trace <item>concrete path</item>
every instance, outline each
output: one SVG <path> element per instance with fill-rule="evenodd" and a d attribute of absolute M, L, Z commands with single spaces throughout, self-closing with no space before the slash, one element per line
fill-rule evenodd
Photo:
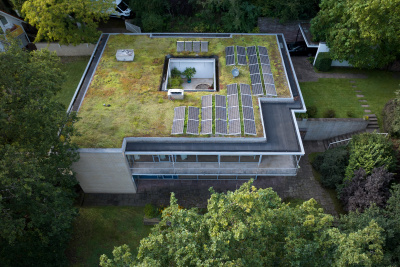
<path fill-rule="evenodd" d="M 216 180 L 214 181 L 206 180 L 138 180 L 138 194 L 85 194 L 83 204 L 85 206 L 109 205 L 128 206 L 143 206 L 148 203 L 167 206 L 169 202 L 171 192 L 175 192 L 179 204 L 185 207 L 206 207 L 210 195 L 209 188 L 213 187 L 216 192 L 224 192 L 236 190 L 246 181 L 228 180 Z M 313 177 L 312 168 L 308 161 L 308 154 L 312 152 L 317 152 L 325 151 L 322 142 L 305 142 L 306 155 L 301 160 L 298 175 L 294 177 L 290 176 L 286 177 L 280 176 L 268 176 L 260 177 L 254 181 L 254 185 L 259 188 L 273 188 L 282 199 L 291 198 L 299 198 L 307 200 L 313 198 L 319 202 L 327 213 L 337 216 L 333 202 L 329 195 Z"/>

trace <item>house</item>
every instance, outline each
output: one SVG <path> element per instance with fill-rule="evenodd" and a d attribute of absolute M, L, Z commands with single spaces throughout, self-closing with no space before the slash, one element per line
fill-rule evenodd
<path fill-rule="evenodd" d="M 136 182 L 141 179 L 190 180 L 248 179 L 263 176 L 295 176 L 299 167 L 299 161 L 304 152 L 295 114 L 306 111 L 304 102 L 283 35 L 275 34 L 103 34 L 100 39 L 67 111 L 77 111 L 81 119 L 75 126 L 81 135 L 73 139 L 80 147 L 80 160 L 72 165 L 82 188 L 86 193 L 136 193 Z M 182 75 L 176 74 L 177 70 L 183 71 L 188 67 L 193 67 L 197 70 L 190 82 Z"/>
<path fill-rule="evenodd" d="M 2 11 L 0 11 L 0 34 L 4 34 L 8 32 L 15 38 L 19 39 L 21 42 L 21 47 L 26 47 L 30 41 L 24 29 L 23 25 L 24 21 L 14 16 Z M 4 48 L 0 41 L 0 50 L 1 52 Z"/>

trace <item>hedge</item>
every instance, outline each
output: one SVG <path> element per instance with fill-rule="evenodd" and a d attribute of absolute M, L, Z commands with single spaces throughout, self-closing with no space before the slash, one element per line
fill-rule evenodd
<path fill-rule="evenodd" d="M 320 52 L 319 54 L 318 52 L 317 58 L 315 62 L 315 67 L 317 70 L 325 72 L 325 71 L 329 71 L 331 68 L 332 60 L 329 52 Z"/>

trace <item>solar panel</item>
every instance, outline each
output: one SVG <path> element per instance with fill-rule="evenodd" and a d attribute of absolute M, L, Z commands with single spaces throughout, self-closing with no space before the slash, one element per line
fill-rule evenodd
<path fill-rule="evenodd" d="M 212 120 L 208 120 L 204 121 L 201 121 L 201 130 L 200 134 L 212 134 Z"/>
<path fill-rule="evenodd" d="M 246 84 L 240 84 L 240 87 L 241 95 L 251 95 L 251 92 L 250 85 Z"/>
<path fill-rule="evenodd" d="M 225 47 L 225 52 L 226 56 L 233 55 L 234 55 L 234 46 L 227 46 L 229 47 Z"/>
<path fill-rule="evenodd" d="M 258 46 L 259 54 L 262 55 L 268 55 L 268 52 L 266 47 L 262 46 Z"/>
<path fill-rule="evenodd" d="M 266 94 L 269 95 L 277 95 L 277 94 L 276 90 L 275 85 L 271 84 L 265 84 Z"/>
<path fill-rule="evenodd" d="M 267 84 L 274 84 L 274 82 L 272 74 L 263 74 L 264 83 Z"/>
<path fill-rule="evenodd" d="M 215 123 L 215 133 L 218 134 L 227 134 L 227 124 L 226 120 L 216 120 Z"/>
<path fill-rule="evenodd" d="M 206 96 L 202 96 L 202 107 L 212 107 L 212 95 L 204 95 Z"/>
<path fill-rule="evenodd" d="M 191 52 L 192 50 L 192 41 L 185 41 L 185 51 Z"/>
<path fill-rule="evenodd" d="M 215 95 L 215 106 L 218 107 L 226 107 L 226 97 L 222 95 Z"/>
<path fill-rule="evenodd" d="M 269 66 L 270 62 L 269 57 L 264 55 L 260 55 L 260 60 L 261 64 L 268 64 Z"/>
<path fill-rule="evenodd" d="M 238 84 L 230 84 L 228 85 L 227 86 L 227 93 L 228 97 L 230 95 L 236 95 L 238 94 L 237 85 Z"/>
<path fill-rule="evenodd" d="M 228 108 L 228 115 L 229 121 L 232 120 L 239 120 L 240 118 L 239 107 L 230 107 L 232 108 Z"/>
<path fill-rule="evenodd" d="M 186 107 L 184 106 L 180 106 L 182 107 L 175 107 L 174 110 L 174 119 L 172 120 L 184 120 L 185 118 L 185 111 Z"/>
<path fill-rule="evenodd" d="M 206 107 L 202 108 L 201 118 L 203 120 L 201 121 L 206 120 L 212 120 L 212 107 Z"/>
<path fill-rule="evenodd" d="M 257 64 L 253 65 L 249 65 L 250 76 L 251 74 L 255 74 L 259 73 L 259 65 Z"/>
<path fill-rule="evenodd" d="M 238 102 L 238 96 L 236 95 L 229 95 L 228 98 L 228 107 L 234 107 L 239 105 Z"/>
<path fill-rule="evenodd" d="M 246 56 L 242 55 L 239 55 L 237 56 L 238 60 L 238 65 L 247 65 L 247 61 Z"/>
<path fill-rule="evenodd" d="M 193 41 L 193 51 L 196 52 L 200 52 L 200 41 Z"/>
<path fill-rule="evenodd" d="M 174 120 L 173 123 L 171 134 L 183 134 L 184 126 L 184 120 Z"/>
<path fill-rule="evenodd" d="M 251 107 L 253 106 L 252 101 L 252 97 L 249 95 L 241 95 L 242 102 L 242 106 L 245 107 Z"/>
<path fill-rule="evenodd" d="M 199 121 L 197 120 L 188 120 L 188 122 L 186 132 L 187 134 L 191 134 L 198 135 L 199 133 L 199 128 L 198 130 L 199 125 Z"/>
<path fill-rule="evenodd" d="M 252 74 L 254 75 L 250 75 L 251 80 L 251 84 L 261 84 L 261 78 L 260 74 Z"/>
<path fill-rule="evenodd" d="M 242 108 L 243 118 L 245 120 L 254 120 L 254 111 L 252 107 L 244 107 Z"/>
<path fill-rule="evenodd" d="M 229 134 L 240 134 L 241 132 L 241 125 L 240 120 L 230 120 L 229 123 Z"/>
<path fill-rule="evenodd" d="M 201 52 L 208 52 L 208 41 L 201 41 Z"/>
<path fill-rule="evenodd" d="M 230 56 L 226 56 L 226 65 L 235 65 L 235 59 L 234 55 L 228 55 Z"/>
<path fill-rule="evenodd" d="M 271 69 L 270 65 L 263 64 L 261 65 L 262 67 L 262 71 L 263 75 L 264 73 L 271 74 L 272 72 L 271 73 Z"/>
<path fill-rule="evenodd" d="M 246 55 L 245 47 L 241 46 L 236 46 L 237 50 L 236 48 L 237 52 L 237 55 Z"/>
<path fill-rule="evenodd" d="M 244 130 L 245 134 L 254 135 L 256 135 L 256 130 L 255 121 L 253 120 L 244 120 Z"/>
<path fill-rule="evenodd" d="M 216 107 L 215 110 L 216 114 L 215 116 L 216 120 L 226 120 L 227 115 L 226 110 L 226 108 L 218 107 Z"/>
<path fill-rule="evenodd" d="M 247 55 L 256 55 L 257 54 L 256 51 L 256 47 L 254 46 L 249 46 L 251 47 L 247 47 Z"/>
<path fill-rule="evenodd" d="M 257 56 L 255 55 L 249 55 L 249 63 L 250 65 L 254 64 L 258 64 Z"/>
<path fill-rule="evenodd" d="M 263 89 L 261 84 L 252 84 L 252 94 L 255 95 L 263 95 Z"/>
<path fill-rule="evenodd" d="M 184 51 L 184 47 L 185 43 L 182 41 L 177 41 L 177 52 L 183 52 Z"/>
<path fill-rule="evenodd" d="M 199 108 L 189 106 L 189 110 L 188 119 L 191 120 L 199 120 Z"/>

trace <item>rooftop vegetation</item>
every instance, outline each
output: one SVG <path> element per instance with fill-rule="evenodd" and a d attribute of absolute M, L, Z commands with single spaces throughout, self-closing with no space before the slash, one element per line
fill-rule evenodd
<path fill-rule="evenodd" d="M 219 94 L 226 95 L 226 85 L 233 83 L 243 83 L 250 84 L 250 77 L 248 67 L 240 67 L 240 76 L 234 79 L 231 73 L 233 66 L 226 66 L 225 59 L 225 46 L 238 45 L 244 46 L 259 45 L 266 46 L 269 51 L 271 66 L 277 90 L 278 97 L 289 97 L 290 93 L 275 35 L 251 35 L 235 36 L 231 38 L 205 39 L 195 38 L 150 38 L 146 36 L 122 35 L 111 35 L 79 112 L 81 119 L 76 125 L 81 135 L 73 140 L 83 147 L 99 147 L 103 148 L 120 147 L 124 137 L 174 137 L 178 136 L 199 137 L 191 135 L 171 135 L 172 120 L 175 106 L 190 106 L 201 107 L 201 96 L 216 93 L 204 92 L 185 92 L 185 100 L 168 100 L 166 92 L 159 92 L 164 62 L 166 55 L 195 56 L 194 52 L 176 53 L 176 40 L 207 40 L 209 44 L 209 53 L 199 53 L 200 56 L 208 56 L 215 55 L 219 57 L 218 67 L 219 71 Z M 117 62 L 115 56 L 117 49 L 132 49 L 136 52 L 134 62 Z M 257 132 L 257 136 L 263 135 L 257 99 L 253 98 Z M 110 105 L 106 108 L 103 104 Z M 242 137 L 244 131 L 242 125 Z"/>

